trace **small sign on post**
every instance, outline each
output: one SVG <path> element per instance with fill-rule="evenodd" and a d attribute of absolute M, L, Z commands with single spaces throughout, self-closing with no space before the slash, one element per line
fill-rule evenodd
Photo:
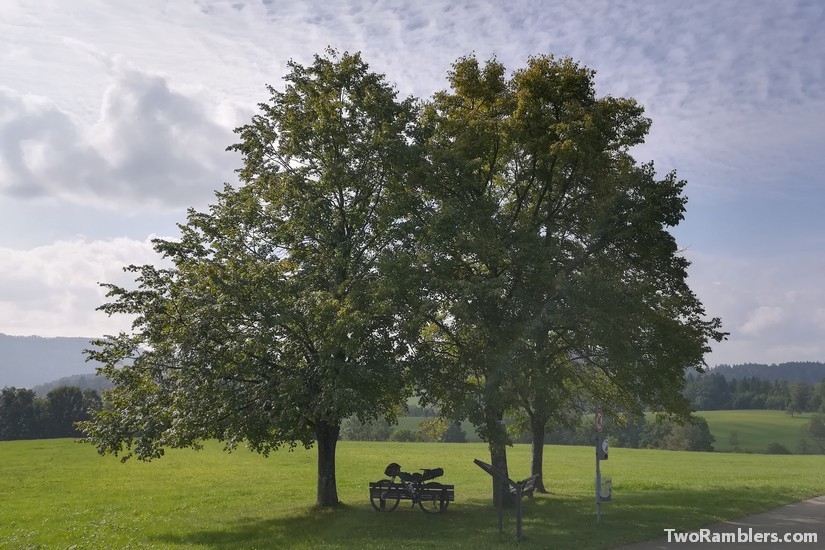
<path fill-rule="evenodd" d="M 595 419 L 595 427 L 597 434 L 595 439 L 596 449 L 596 464 L 595 487 L 596 513 L 596 520 L 599 524 L 601 517 L 601 502 L 612 502 L 612 480 L 607 478 L 603 489 L 600 467 L 600 462 L 608 459 L 609 453 L 609 445 L 607 436 L 601 433 L 604 426 L 604 417 L 601 409 L 597 409 Z"/>
<path fill-rule="evenodd" d="M 597 444 L 596 448 L 597 456 L 598 460 L 603 461 L 608 459 L 608 446 L 609 448 L 608 438 L 605 436 L 600 434 L 597 438 Z"/>
<path fill-rule="evenodd" d="M 612 478 L 604 478 L 602 481 L 602 487 L 600 491 L 600 497 L 603 502 L 612 502 Z"/>

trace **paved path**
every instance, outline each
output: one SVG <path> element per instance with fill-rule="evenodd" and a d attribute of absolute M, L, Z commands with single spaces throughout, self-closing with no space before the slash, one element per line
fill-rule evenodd
<path fill-rule="evenodd" d="M 654 550 L 667 549 L 716 548 L 728 550 L 777 549 L 793 549 L 797 550 L 825 548 L 825 496 L 788 505 L 763 513 L 736 520 L 729 521 L 709 526 L 707 530 L 708 535 L 727 533 L 745 534 L 752 533 L 776 533 L 781 537 L 787 534 L 817 533 L 817 543 L 753 542 L 717 543 L 699 542 L 693 543 L 687 542 L 677 543 L 673 537 L 669 543 L 666 535 L 660 539 L 624 547 L 620 550 Z"/>

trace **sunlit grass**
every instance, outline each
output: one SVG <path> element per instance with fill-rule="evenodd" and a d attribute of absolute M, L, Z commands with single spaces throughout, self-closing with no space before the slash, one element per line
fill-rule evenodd
<path fill-rule="evenodd" d="M 706 419 L 712 434 L 716 438 L 714 449 L 722 451 L 729 451 L 735 447 L 748 452 L 764 452 L 771 443 L 780 443 L 790 451 L 795 452 L 802 436 L 802 430 L 810 421 L 811 414 L 808 413 L 792 417 L 784 411 L 762 410 L 731 410 L 727 411 L 706 411 L 695 413 Z M 731 435 L 735 433 L 735 444 L 731 443 Z"/>
<path fill-rule="evenodd" d="M 174 451 L 159 461 L 144 463 L 97 456 L 91 447 L 66 440 L 0 443 L 0 548 L 233 548 L 487 548 L 513 544 L 514 520 L 508 513 L 503 536 L 497 531 L 495 510 L 489 506 L 490 478 L 471 462 L 474 457 L 489 461 L 483 444 L 443 444 L 340 442 L 337 462 L 339 494 L 344 504 L 336 510 L 315 511 L 315 450 L 280 451 L 265 459 L 245 451 L 225 455 L 218 444 L 208 443 L 204 452 Z M 594 451 L 590 447 L 546 447 L 546 484 L 553 494 L 539 495 L 524 507 L 525 548 L 606 548 L 663 535 L 663 528 L 688 529 L 825 493 L 825 475 L 821 457 L 741 455 L 614 449 L 601 471 L 613 480 L 615 502 L 604 506 L 602 524 L 596 527 L 593 498 Z M 428 516 L 404 503 L 390 515 L 374 512 L 368 502 L 367 482 L 380 479 L 387 463 L 394 461 L 409 471 L 425 467 L 443 467 L 446 475 L 438 481 L 456 485 L 456 501 L 443 516 Z M 511 475 L 519 479 L 529 474 L 529 446 L 519 444 L 509 451 Z"/>

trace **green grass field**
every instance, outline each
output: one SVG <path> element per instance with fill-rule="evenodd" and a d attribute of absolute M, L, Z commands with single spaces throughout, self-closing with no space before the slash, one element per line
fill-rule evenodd
<path fill-rule="evenodd" d="M 811 413 L 807 413 L 792 417 L 783 411 L 765 410 L 727 410 L 725 411 L 702 411 L 695 414 L 706 419 L 712 434 L 716 439 L 714 447 L 717 451 L 726 452 L 733 451 L 735 447 L 744 452 L 763 453 L 772 442 L 780 443 L 794 454 L 802 436 L 801 430 L 810 422 Z M 402 417 L 398 419 L 398 428 L 406 428 L 415 431 L 423 417 Z M 481 441 L 471 423 L 464 421 L 462 425 L 469 443 Z M 731 444 L 731 435 L 735 432 L 738 444 Z M 654 417 L 650 414 L 649 421 L 654 421 Z M 586 421 L 592 423 L 592 419 L 588 417 Z"/>
<path fill-rule="evenodd" d="M 505 515 L 505 534 L 497 533 L 495 510 L 489 505 L 490 478 L 472 463 L 472 458 L 489 459 L 483 444 L 443 444 L 340 442 L 338 460 L 338 492 L 344 504 L 336 510 L 314 511 L 315 450 L 278 451 L 266 459 L 245 451 L 223 454 L 218 444 L 208 444 L 204 451 L 174 451 L 153 463 L 121 462 L 113 457 L 98 457 L 91 447 L 66 440 L 39 441 L 0 442 L 0 548 L 321 548 L 494 548 L 513 545 L 514 517 Z M 818 456 L 776 456 L 613 449 L 602 474 L 613 478 L 615 502 L 605 505 L 602 524 L 595 525 L 593 497 L 594 450 L 583 447 L 546 447 L 546 476 L 551 495 L 539 495 L 525 505 L 524 548 L 606 548 L 662 536 L 664 528 L 689 529 L 825 493 L 825 470 Z M 442 482 L 456 484 L 456 501 L 444 515 L 430 516 L 403 504 L 389 515 L 372 511 L 368 501 L 367 482 L 382 478 L 383 468 L 393 460 L 407 469 L 441 466 L 446 470 Z M 525 477 L 529 472 L 529 446 L 517 445 L 508 452 L 512 477 Z"/>
<path fill-rule="evenodd" d="M 730 411 L 703 411 L 695 414 L 706 419 L 712 434 L 716 439 L 713 447 L 718 451 L 731 451 L 735 446 L 745 451 L 752 452 L 764 452 L 770 444 L 774 442 L 782 444 L 791 452 L 795 452 L 802 436 L 802 430 L 810 421 L 811 414 L 797 415 L 793 417 L 783 411 L 759 410 L 734 410 Z M 731 435 L 734 431 L 738 440 L 738 445 L 731 444 Z"/>

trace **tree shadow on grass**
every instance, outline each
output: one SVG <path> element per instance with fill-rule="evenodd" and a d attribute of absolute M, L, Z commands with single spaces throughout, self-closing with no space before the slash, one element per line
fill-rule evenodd
<path fill-rule="evenodd" d="M 515 512 L 505 509 L 503 534 L 498 532 L 496 510 L 484 502 L 457 502 L 442 515 L 427 515 L 403 500 L 398 509 L 391 513 L 377 513 L 368 504 L 344 505 L 332 510 L 302 509 L 291 516 L 267 519 L 253 518 L 227 523 L 210 529 L 156 536 L 155 542 L 166 545 L 197 545 L 216 549 L 289 548 L 493 548 L 515 545 Z M 621 493 L 617 489 L 614 502 L 602 505 L 602 522 L 596 525 L 594 499 L 580 494 L 570 495 L 558 494 L 538 495 L 531 501 L 525 500 L 523 508 L 523 540 L 519 546 L 531 548 L 551 548 L 604 549 L 661 537 L 665 528 L 687 530 L 768 510 L 796 499 L 791 491 L 772 487 L 738 488 L 672 488 L 664 487 Z"/>
<path fill-rule="evenodd" d="M 315 548 L 431 548 L 435 545 L 443 547 L 479 547 L 471 541 L 498 540 L 495 522 L 495 510 L 479 504 L 451 505 L 446 514 L 428 515 L 416 508 L 412 509 L 409 501 L 402 501 L 397 510 L 390 513 L 380 513 L 373 510 L 369 504 L 343 505 L 333 509 L 304 509 L 292 516 L 267 519 L 252 518 L 224 524 L 213 529 L 157 536 L 155 542 L 167 545 L 197 545 L 219 549 L 284 548 L 300 547 Z"/>

